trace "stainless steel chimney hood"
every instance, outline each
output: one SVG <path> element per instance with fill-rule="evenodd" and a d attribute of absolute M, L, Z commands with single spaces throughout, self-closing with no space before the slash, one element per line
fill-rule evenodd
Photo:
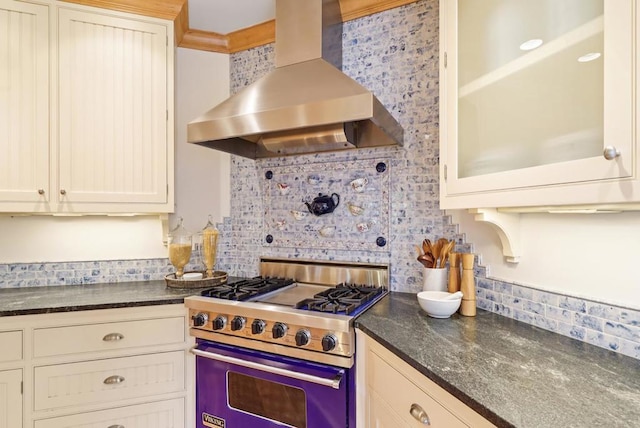
<path fill-rule="evenodd" d="M 189 123 L 187 141 L 252 159 L 357 148 L 403 144 L 403 129 L 372 93 L 340 71 L 342 56 L 342 28 L 338 0 L 276 0 L 276 68 L 265 76 Z"/>

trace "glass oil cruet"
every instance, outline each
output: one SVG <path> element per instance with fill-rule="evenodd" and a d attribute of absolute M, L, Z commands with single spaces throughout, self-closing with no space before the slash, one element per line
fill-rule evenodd
<path fill-rule="evenodd" d="M 201 234 L 202 238 L 203 260 L 206 267 L 206 277 L 209 278 L 213 277 L 214 267 L 216 261 L 217 243 L 219 232 L 212 222 L 211 215 L 208 216 L 208 221 Z"/>
<path fill-rule="evenodd" d="M 168 233 L 169 260 L 176 270 L 176 278 L 181 279 L 184 273 L 184 268 L 189 262 L 191 256 L 192 246 L 192 235 L 183 227 L 183 218 L 179 217 L 177 226 Z"/>

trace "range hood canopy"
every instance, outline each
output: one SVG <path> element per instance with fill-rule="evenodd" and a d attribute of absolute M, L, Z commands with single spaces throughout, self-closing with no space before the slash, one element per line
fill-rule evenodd
<path fill-rule="evenodd" d="M 403 129 L 371 92 L 340 71 L 342 55 L 342 26 L 338 0 L 276 0 L 276 69 L 188 124 L 187 135 L 188 142 L 253 159 L 259 158 L 331 151 L 363 147 L 403 145 Z"/>

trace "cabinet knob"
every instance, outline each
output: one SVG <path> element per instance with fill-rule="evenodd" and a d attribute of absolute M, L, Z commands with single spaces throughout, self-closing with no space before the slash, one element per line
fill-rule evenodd
<path fill-rule="evenodd" d="M 45 190 L 43 189 L 38 189 L 38 191 L 37 191 L 39 195 L 43 195 L 45 194 Z"/>
<path fill-rule="evenodd" d="M 415 403 L 413 403 L 410 408 L 410 414 L 418 421 L 422 424 L 425 425 L 430 426 L 430 422 L 429 418 L 427 414 L 421 406 Z"/>
<path fill-rule="evenodd" d="M 104 379 L 103 383 L 107 385 L 119 384 L 125 381 L 125 378 L 121 376 L 117 375 L 112 375 L 114 376 L 110 376 L 105 379 Z"/>
<path fill-rule="evenodd" d="M 119 333 L 111 333 L 106 335 L 105 335 L 102 340 L 106 342 L 117 341 L 124 339 L 124 335 L 123 335 Z"/>
<path fill-rule="evenodd" d="M 604 158 L 608 160 L 612 160 L 620 156 L 620 152 L 616 147 L 612 146 L 606 146 L 604 149 L 603 154 Z"/>
<path fill-rule="evenodd" d="M 60 192 L 61 195 L 66 195 L 66 191 L 65 189 L 61 189 Z"/>

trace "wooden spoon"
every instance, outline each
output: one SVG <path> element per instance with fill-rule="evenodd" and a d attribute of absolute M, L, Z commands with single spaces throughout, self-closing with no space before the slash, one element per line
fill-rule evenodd
<path fill-rule="evenodd" d="M 445 265 L 446 249 L 449 244 L 448 240 L 444 238 L 441 238 L 437 240 L 436 244 L 438 247 L 438 260 L 440 261 L 439 266 L 440 268 L 444 268 Z"/>
<path fill-rule="evenodd" d="M 434 258 L 434 267 L 438 268 L 438 260 L 440 259 L 442 251 L 442 245 L 440 240 L 437 240 L 432 246 L 432 251 Z"/>
<path fill-rule="evenodd" d="M 430 240 L 428 239 L 424 239 L 422 244 L 423 252 L 424 253 L 432 253 L 432 245 Z"/>
<path fill-rule="evenodd" d="M 442 256 L 441 263 L 441 267 L 445 267 L 447 260 L 455 245 L 455 240 L 450 240 L 446 245 L 443 251 Z"/>
<path fill-rule="evenodd" d="M 432 254 L 430 253 L 424 253 L 426 254 L 418 255 L 417 260 L 426 268 L 433 268 L 434 266 L 434 259 Z"/>

